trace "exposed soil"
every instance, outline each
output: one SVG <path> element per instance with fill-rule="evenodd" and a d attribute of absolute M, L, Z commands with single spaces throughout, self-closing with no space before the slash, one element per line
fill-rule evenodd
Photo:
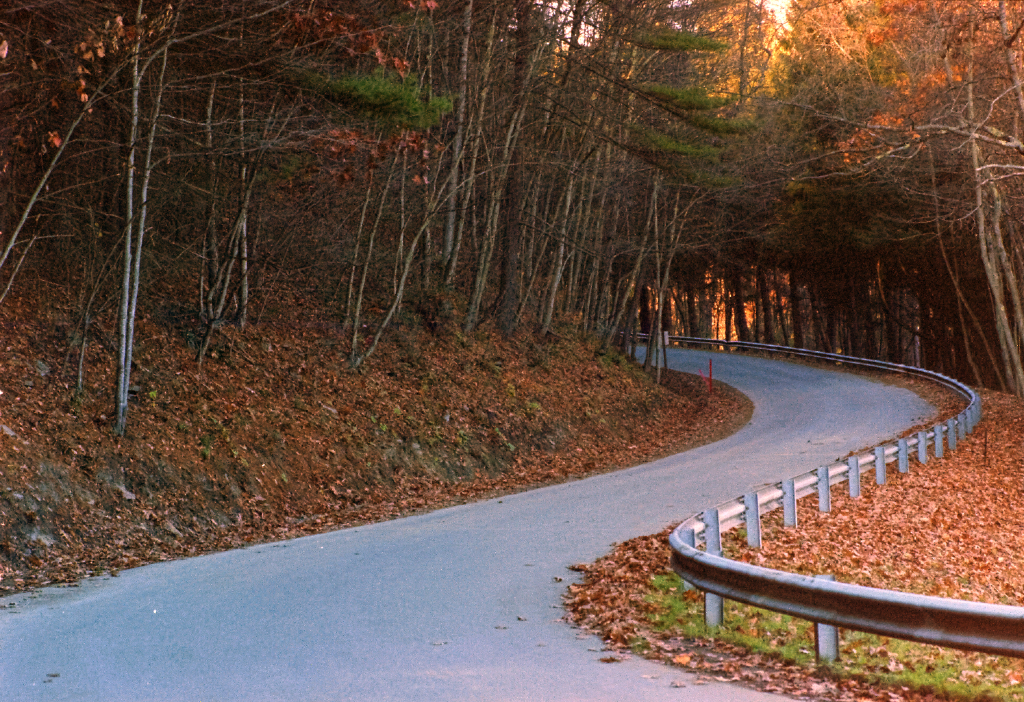
<path fill-rule="evenodd" d="M 242 332 L 228 328 L 218 334 L 202 369 L 195 362 L 196 330 L 170 310 L 139 318 L 128 433 L 121 439 L 112 434 L 114 371 L 112 325 L 94 324 L 85 355 L 83 392 L 75 392 L 79 346 L 67 318 L 39 313 L 44 305 L 8 298 L 0 314 L 0 592 L 12 592 L 171 559 L 376 521 L 633 465 L 723 437 L 747 422 L 753 409 L 744 397 L 719 383 L 711 397 L 701 379 L 670 373 L 660 388 L 619 353 L 599 354 L 591 341 L 523 336 L 509 343 L 484 331 L 466 338 L 452 331 L 432 334 L 413 321 L 397 328 L 358 373 L 348 370 L 340 330 L 299 316 Z"/>

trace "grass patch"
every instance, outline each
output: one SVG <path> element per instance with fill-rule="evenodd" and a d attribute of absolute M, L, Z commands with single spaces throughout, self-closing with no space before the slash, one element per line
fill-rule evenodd
<path fill-rule="evenodd" d="M 703 622 L 703 596 L 696 591 L 685 591 L 679 577 L 673 573 L 653 576 L 645 600 L 652 606 L 649 617 L 654 629 L 676 636 L 714 639 L 806 668 L 817 668 L 831 678 L 854 679 L 870 683 L 928 692 L 951 699 L 981 702 L 1024 700 L 1024 660 L 961 651 L 840 629 L 840 660 L 834 663 L 818 665 L 815 659 L 814 631 L 811 622 L 726 600 L 724 625 L 710 630 Z"/>

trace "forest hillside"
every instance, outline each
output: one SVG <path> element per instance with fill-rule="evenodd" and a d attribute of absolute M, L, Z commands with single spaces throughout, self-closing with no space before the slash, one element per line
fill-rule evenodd
<path fill-rule="evenodd" d="M 522 336 L 510 342 L 489 331 L 438 336 L 413 323 L 393 329 L 379 355 L 355 372 L 339 351 L 336 331 L 303 314 L 266 323 L 247 333 L 225 332 L 200 370 L 181 328 L 149 314 L 140 318 L 130 432 L 114 435 L 113 359 L 101 339 L 95 345 L 82 391 L 75 391 L 76 357 L 67 351 L 65 319 L 45 312 L 38 299 L 15 298 L 0 313 L 0 593 L 63 582 L 152 562 L 380 520 L 632 465 L 729 433 L 750 418 L 749 402 L 722 385 L 712 398 L 702 380 L 671 374 L 662 388 L 619 352 L 601 353 L 590 339 Z"/>
<path fill-rule="evenodd" d="M 76 574 L 268 536 L 404 513 L 468 483 L 504 488 L 585 468 L 632 463 L 655 448 L 658 422 L 698 418 L 623 360 L 642 333 L 656 359 L 665 333 L 796 346 L 925 367 L 977 385 L 1024 396 L 1024 140 L 1024 5 L 1003 0 L 791 0 L 221 0 L 16 0 L 0 4 L 0 436 L 4 588 L 60 561 Z M 597 446 L 626 447 L 606 462 Z"/>

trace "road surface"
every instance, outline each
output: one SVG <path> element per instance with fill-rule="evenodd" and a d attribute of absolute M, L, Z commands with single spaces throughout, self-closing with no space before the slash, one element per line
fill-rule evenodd
<path fill-rule="evenodd" d="M 635 657 L 623 663 L 601 664 L 601 641 L 562 622 L 561 594 L 578 576 L 566 566 L 596 559 L 617 542 L 656 531 L 695 512 L 746 492 L 750 487 L 792 476 L 883 440 L 931 416 L 933 408 L 912 393 L 855 376 L 771 360 L 714 354 L 714 376 L 746 393 L 756 405 L 751 423 L 724 441 L 626 470 L 389 522 L 123 571 L 118 578 L 94 578 L 75 588 L 56 588 L 0 599 L 0 673 L 0 700 L 7 702 L 72 700 L 76 702 L 365 701 L 693 702 L 706 701 L 768 702 L 778 697 L 724 684 L 696 686 L 687 674 Z M 707 369 L 709 352 L 670 350 L 669 366 L 691 372 Z"/>

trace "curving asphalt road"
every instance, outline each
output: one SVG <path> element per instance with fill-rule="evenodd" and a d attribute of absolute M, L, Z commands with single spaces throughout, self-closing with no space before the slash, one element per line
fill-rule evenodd
<path fill-rule="evenodd" d="M 766 702 L 780 698 L 724 684 L 695 686 L 689 676 L 639 658 L 612 665 L 599 663 L 601 642 L 559 621 L 561 593 L 575 577 L 565 566 L 598 558 L 616 542 L 656 531 L 685 516 L 745 492 L 749 487 L 791 476 L 880 441 L 931 416 L 933 407 L 909 392 L 854 376 L 771 360 L 714 354 L 714 376 L 745 392 L 756 404 L 753 420 L 734 436 L 712 445 L 619 472 L 399 520 L 219 554 L 148 566 L 66 588 L 0 599 L 0 691 L 0 700 L 9 701 L 341 701 L 580 701 L 693 702 L 700 700 Z M 693 372 L 707 369 L 709 352 L 671 350 L 670 367 Z"/>

